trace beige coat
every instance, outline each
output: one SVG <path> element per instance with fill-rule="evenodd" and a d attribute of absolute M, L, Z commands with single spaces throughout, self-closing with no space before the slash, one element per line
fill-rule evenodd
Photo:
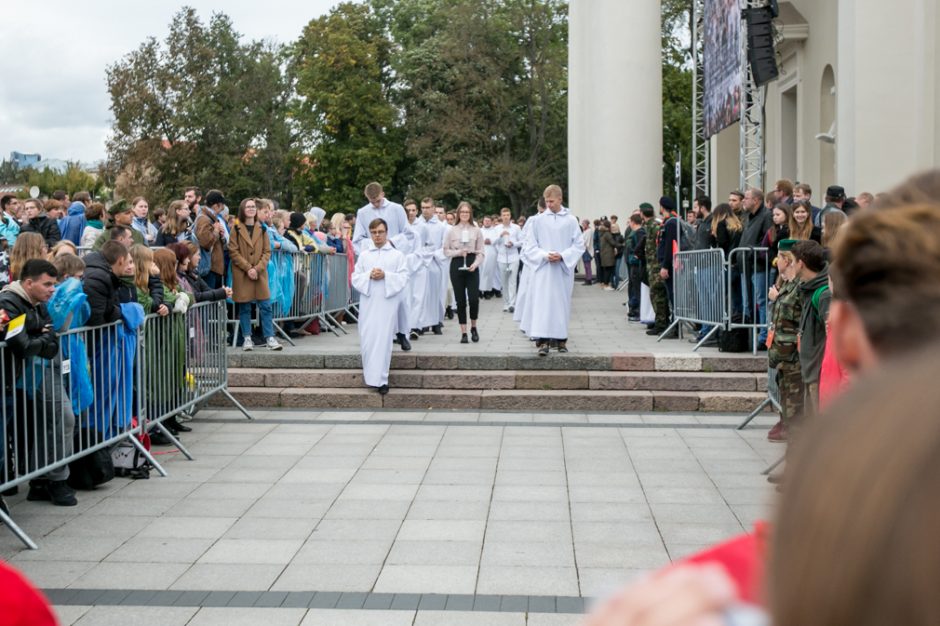
<path fill-rule="evenodd" d="M 229 244 L 229 253 L 231 261 L 233 300 L 237 303 L 266 300 L 270 298 L 267 269 L 271 254 L 268 234 L 260 223 L 255 223 L 251 236 L 246 226 L 236 221 L 231 233 Z M 258 280 L 251 280 L 248 276 L 248 271 L 253 268 L 258 272 Z"/>
<path fill-rule="evenodd" d="M 219 234 L 215 231 L 214 226 L 216 219 L 211 209 L 207 207 L 203 207 L 203 212 L 196 219 L 194 228 L 196 237 L 204 256 L 209 251 L 211 263 L 210 271 L 219 275 L 223 275 L 225 271 L 224 258 L 224 241 Z"/>

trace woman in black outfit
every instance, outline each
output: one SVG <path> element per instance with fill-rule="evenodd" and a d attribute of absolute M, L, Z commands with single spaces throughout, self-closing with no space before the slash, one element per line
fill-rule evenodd
<path fill-rule="evenodd" d="M 469 302 L 470 331 L 473 342 L 478 342 L 477 321 L 479 306 L 479 274 L 477 270 L 483 261 L 483 238 L 480 229 L 474 224 L 471 205 L 467 202 L 460 202 L 457 211 L 457 222 L 448 232 L 443 249 L 445 256 L 451 258 L 450 276 L 456 298 L 458 318 L 461 331 L 461 343 L 468 343 L 467 330 L 467 306 Z"/>

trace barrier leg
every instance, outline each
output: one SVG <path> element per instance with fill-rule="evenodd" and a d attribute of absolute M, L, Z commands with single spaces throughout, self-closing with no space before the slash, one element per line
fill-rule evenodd
<path fill-rule="evenodd" d="M 758 415 L 762 412 L 765 407 L 774 403 L 773 399 L 768 394 L 768 397 L 762 401 L 760 405 L 751 412 L 736 428 L 736 430 L 742 430 Z"/>
<path fill-rule="evenodd" d="M 166 477 L 169 475 L 166 471 L 156 460 L 149 450 L 146 449 L 137 438 L 138 437 L 131 435 L 130 440 L 131 442 L 137 449 L 147 460 L 162 477 Z M 192 460 L 191 456 L 189 460 Z"/>
<path fill-rule="evenodd" d="M 344 335 L 348 334 L 348 330 L 347 332 L 338 321 L 334 318 L 332 314 L 326 313 L 325 316 L 330 322 L 333 328 L 337 329 L 343 333 Z"/>
<path fill-rule="evenodd" d="M 297 346 L 290 336 L 284 331 L 280 325 L 275 322 L 272 322 L 274 328 L 277 333 L 287 342 L 293 347 Z"/>
<path fill-rule="evenodd" d="M 38 550 L 37 544 L 13 521 L 11 517 L 0 508 L 0 522 L 7 526 L 20 541 L 30 550 Z"/>
<path fill-rule="evenodd" d="M 358 312 L 354 312 L 354 307 L 351 306 L 346 309 L 346 315 L 352 319 L 355 323 L 358 323 L 358 315 L 357 317 Z"/>
<path fill-rule="evenodd" d="M 787 455 L 782 455 L 779 459 L 769 466 L 763 471 L 762 470 L 761 475 L 767 476 L 775 469 L 785 461 Z"/>
<path fill-rule="evenodd" d="M 663 333 L 657 338 L 657 342 L 662 341 L 665 336 L 670 333 L 670 331 L 679 326 L 681 322 L 680 320 L 676 320 L 671 323 Z M 681 330 L 678 330 L 680 338 L 681 340 Z"/>
<path fill-rule="evenodd" d="M 231 394 L 227 388 L 224 388 L 220 390 L 234 405 L 249 421 L 254 419 L 244 406 Z"/>
<path fill-rule="evenodd" d="M 194 460 L 194 458 L 176 437 L 164 426 L 162 422 L 157 422 L 156 425 L 162 434 L 167 437 L 174 446 L 189 460 Z M 141 449 L 143 447 L 137 446 Z"/>
<path fill-rule="evenodd" d="M 711 330 L 703 337 L 701 341 L 700 340 L 693 349 L 693 352 L 697 351 L 700 347 L 710 339 L 719 329 L 719 325 L 713 325 Z"/>
<path fill-rule="evenodd" d="M 320 320 L 321 326 L 321 330 L 325 324 L 327 328 L 330 332 L 332 332 L 335 336 L 339 337 L 340 335 L 336 328 L 338 325 L 328 319 L 328 315 L 324 314 L 320 314 L 316 317 Z"/>

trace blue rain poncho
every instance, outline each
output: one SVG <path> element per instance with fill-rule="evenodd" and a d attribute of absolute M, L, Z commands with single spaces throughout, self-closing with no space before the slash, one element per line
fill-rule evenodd
<path fill-rule="evenodd" d="M 134 370 L 138 340 L 137 332 L 144 320 L 144 311 L 142 306 L 136 303 L 121 303 L 123 322 L 95 334 L 96 344 L 89 349 L 92 366 L 92 382 L 98 402 L 91 405 L 86 417 L 82 421 L 82 427 L 97 430 L 102 438 L 110 438 L 129 429 L 134 412 Z"/>
<path fill-rule="evenodd" d="M 91 406 L 94 397 L 93 387 L 89 370 L 88 356 L 84 334 L 66 334 L 60 338 L 60 350 L 63 362 L 67 362 L 69 375 L 67 379 L 73 412 L 78 416 Z M 58 285 L 47 305 L 47 309 L 56 332 L 61 333 L 84 326 L 90 316 L 90 309 L 81 282 L 75 278 L 69 278 Z"/>

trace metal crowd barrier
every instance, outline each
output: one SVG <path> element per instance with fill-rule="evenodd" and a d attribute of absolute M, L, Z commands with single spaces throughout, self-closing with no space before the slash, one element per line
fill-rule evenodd
<path fill-rule="evenodd" d="M 757 353 L 759 331 L 769 328 L 770 310 L 768 296 L 770 272 L 768 247 L 734 248 L 728 256 L 727 288 L 727 329 L 744 328 L 750 329 L 752 352 Z M 734 295 L 736 291 L 741 294 L 742 304 L 742 318 L 736 322 L 735 317 Z M 758 299 L 763 299 L 765 318 L 762 323 L 759 319 Z M 734 284 L 737 279 L 738 285 Z"/>
<path fill-rule="evenodd" d="M 301 327 L 316 319 L 320 319 L 322 324 L 337 335 L 341 332 L 347 333 L 333 317 L 336 313 L 346 310 L 350 305 L 351 291 L 347 272 L 348 260 L 344 254 L 334 254 L 330 255 L 275 251 L 273 259 L 276 265 L 286 263 L 290 265 L 293 278 L 293 295 L 289 310 L 283 310 L 275 304 L 275 310 L 273 320 L 278 331 L 286 340 L 293 344 L 290 338 L 282 328 L 283 322 L 297 322 Z"/>
<path fill-rule="evenodd" d="M 58 334 L 59 347 L 54 359 L 23 358 L 5 343 L 0 342 L 0 372 L 3 382 L 0 401 L 0 492 L 57 471 L 56 480 L 65 478 L 64 467 L 98 451 L 109 451 L 125 440 L 134 446 L 162 477 L 168 474 L 138 439 L 141 434 L 157 427 L 189 459 L 193 458 L 162 423 L 170 417 L 191 412 L 216 393 L 222 393 L 250 420 L 250 414 L 227 390 L 226 328 L 227 320 L 225 301 L 194 304 L 185 315 L 149 316 L 137 331 L 127 331 L 122 321 L 98 327 L 82 328 Z M 37 549 L 36 544 L 13 520 L 9 513 L 0 509 L 0 519 L 28 548 Z"/>
<path fill-rule="evenodd" d="M 718 248 L 705 250 L 681 251 L 674 256 L 675 297 L 674 302 L 674 325 L 683 322 L 693 323 L 712 326 L 692 351 L 696 351 L 721 328 L 728 322 L 725 305 L 727 300 L 725 292 L 726 283 L 723 277 L 725 270 L 724 250 Z"/>
<path fill-rule="evenodd" d="M 99 327 L 77 329 L 60 334 L 58 353 L 51 359 L 18 355 L 5 343 L 0 343 L 0 366 L 3 382 L 0 460 L 0 490 L 4 491 L 53 472 L 56 481 L 68 477 L 66 467 L 73 462 L 127 440 L 162 474 L 167 474 L 137 438 L 143 428 L 141 422 L 132 427 L 132 418 L 139 415 L 139 397 L 135 394 L 137 366 L 136 334 L 125 332 L 122 321 Z M 28 548 L 37 549 L 36 544 L 11 518 L 7 512 L 0 510 L 0 519 Z"/>

